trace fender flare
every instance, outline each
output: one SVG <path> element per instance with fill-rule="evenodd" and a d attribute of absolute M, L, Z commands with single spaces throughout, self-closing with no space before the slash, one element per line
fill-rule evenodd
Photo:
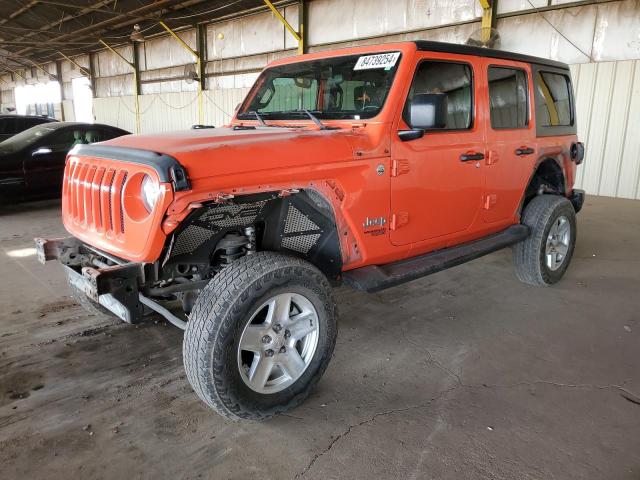
<path fill-rule="evenodd" d="M 527 202 L 529 190 L 533 183 L 534 178 L 536 177 L 542 164 L 546 162 L 551 162 L 562 176 L 562 190 L 556 193 L 563 195 L 566 195 L 567 191 L 567 177 L 562 164 L 562 153 L 551 153 L 540 155 L 533 166 L 531 173 L 521 196 L 521 199 L 518 206 L 518 213 L 521 213 L 524 207 Z"/>

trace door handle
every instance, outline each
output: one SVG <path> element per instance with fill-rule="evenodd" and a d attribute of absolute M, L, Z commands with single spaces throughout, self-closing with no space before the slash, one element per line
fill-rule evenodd
<path fill-rule="evenodd" d="M 532 148 L 526 147 L 523 147 L 516 149 L 515 152 L 516 155 L 521 156 L 529 155 L 534 153 L 534 149 Z"/>
<path fill-rule="evenodd" d="M 483 153 L 473 152 L 475 153 L 471 153 L 461 154 L 459 159 L 463 162 L 472 161 L 483 160 L 485 157 Z"/>

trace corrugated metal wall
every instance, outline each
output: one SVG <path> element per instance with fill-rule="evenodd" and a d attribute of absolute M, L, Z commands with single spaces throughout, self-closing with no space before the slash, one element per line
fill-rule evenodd
<path fill-rule="evenodd" d="M 579 137 L 585 144 L 586 150 L 585 162 L 578 168 L 577 185 L 591 194 L 636 199 L 640 199 L 640 60 L 591 63 L 571 66 L 576 98 Z"/>
<path fill-rule="evenodd" d="M 640 0 L 577 2 L 573 0 L 499 0 L 497 25 L 503 49 L 547 57 L 572 64 L 577 100 L 579 136 L 588 148 L 585 164 L 578 169 L 577 184 L 592 194 L 640 199 L 640 66 Z M 310 0 L 306 28 L 310 51 L 354 45 L 404 40 L 423 39 L 462 43 L 480 26 L 481 9 L 477 0 L 399 0 L 392 2 L 385 0 Z M 275 59 L 295 54 L 295 40 L 268 11 L 213 23 L 206 26 L 207 59 L 204 123 L 219 126 L 227 122 L 264 65 Z M 174 39 L 166 36 L 149 39 L 139 47 L 142 88 L 140 99 L 141 134 L 186 129 L 198 122 L 196 84 L 183 80 L 185 65 L 192 65 L 193 59 Z M 128 66 L 107 50 L 95 55 L 96 85 L 95 120 L 135 131 L 135 121 L 132 77 Z M 72 111 L 71 79 L 82 74 L 65 60 L 62 64 L 66 118 Z M 0 98 L 0 106 L 10 106 L 14 101 L 7 77 Z M 298 17 L 298 5 L 279 8 L 283 15 L 296 26 Z M 195 29 L 180 31 L 185 41 L 195 48 Z M 125 57 L 131 59 L 134 51 L 129 46 L 118 49 Z M 84 67 L 89 68 L 89 56 L 75 58 Z M 532 6 L 551 9 L 542 13 L 532 11 Z"/>
<path fill-rule="evenodd" d="M 198 123 L 198 104 L 196 92 L 176 92 L 172 93 L 151 94 L 139 96 L 141 133 L 159 133 L 168 131 L 189 129 L 193 125 Z M 216 90 L 207 90 L 203 92 L 204 124 L 220 126 L 229 122 L 237 105 L 243 100 L 249 88 L 225 88 Z M 133 96 L 94 98 L 94 112 L 98 122 L 117 126 L 131 132 L 135 132 L 135 108 Z"/>

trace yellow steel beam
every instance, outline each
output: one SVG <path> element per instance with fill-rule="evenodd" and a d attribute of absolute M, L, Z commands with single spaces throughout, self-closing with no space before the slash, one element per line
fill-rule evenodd
<path fill-rule="evenodd" d="M 270 0 L 263 0 L 267 6 L 291 34 L 298 43 L 298 53 L 300 54 L 304 53 L 303 26 L 301 23 L 300 28 L 300 32 L 296 31 L 290 24 L 273 4 Z M 303 14 L 299 11 L 299 15 Z"/>
<path fill-rule="evenodd" d="M 158 23 L 172 36 L 188 51 L 193 55 L 196 57 L 199 57 L 199 54 L 195 51 L 185 42 L 169 27 L 162 21 Z"/>
<path fill-rule="evenodd" d="M 57 77 L 49 72 L 40 65 L 30 59 L 25 57 L 25 59 L 39 70 L 46 74 L 49 78 L 58 81 Z"/>
<path fill-rule="evenodd" d="M 57 53 L 77 67 L 78 67 L 81 72 L 85 75 L 89 77 L 91 77 L 91 73 L 72 59 L 66 55 L 62 52 L 58 50 Z"/>
<path fill-rule="evenodd" d="M 196 61 L 198 75 L 200 75 L 202 70 L 201 67 L 201 58 L 198 52 L 195 51 L 185 42 L 169 27 L 162 21 L 158 23 L 173 37 L 177 40 L 179 44 L 195 57 Z M 202 79 L 198 79 L 198 89 L 197 93 L 198 99 L 198 106 L 199 124 L 204 124 L 203 96 L 202 87 Z"/>
<path fill-rule="evenodd" d="M 10 71 L 21 78 L 26 82 L 27 80 L 24 76 L 17 71 L 12 69 L 9 65 L 3 62 L 2 62 L 5 67 Z"/>
<path fill-rule="evenodd" d="M 123 56 L 109 45 L 101 39 L 99 39 L 99 43 L 103 45 L 109 50 L 120 58 L 132 69 L 133 73 L 134 94 L 135 102 L 136 128 L 136 133 L 140 133 L 140 110 L 139 106 L 138 75 L 137 70 L 134 64 L 130 62 Z"/>
<path fill-rule="evenodd" d="M 490 39 L 491 35 L 491 30 L 494 26 L 494 18 L 495 20 L 494 12 L 495 4 L 497 0 L 478 0 L 483 9 L 481 28 L 481 39 L 483 43 L 487 43 Z"/>
<path fill-rule="evenodd" d="M 543 97 L 549 113 L 551 125 L 559 125 L 559 115 L 551 93 L 543 78 L 542 77 L 540 72 L 537 72 L 537 83 L 543 93 Z"/>

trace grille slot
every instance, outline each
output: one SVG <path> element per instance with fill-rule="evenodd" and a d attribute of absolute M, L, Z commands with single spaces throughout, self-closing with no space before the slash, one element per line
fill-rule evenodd
<path fill-rule="evenodd" d="M 120 229 L 121 233 L 124 233 L 125 231 L 124 212 L 122 202 L 121 200 L 119 206 L 120 224 Z M 125 172 L 122 178 L 119 191 L 119 198 L 121 199 L 121 197 L 120 193 L 124 190 L 124 186 L 129 172 Z"/>
<path fill-rule="evenodd" d="M 101 233 L 122 234 L 125 229 L 124 213 L 121 199 L 123 190 L 128 174 L 127 170 L 102 167 L 79 161 L 67 166 L 64 186 L 68 205 L 66 214 L 71 217 L 75 224 L 85 229 L 94 229 Z"/>

